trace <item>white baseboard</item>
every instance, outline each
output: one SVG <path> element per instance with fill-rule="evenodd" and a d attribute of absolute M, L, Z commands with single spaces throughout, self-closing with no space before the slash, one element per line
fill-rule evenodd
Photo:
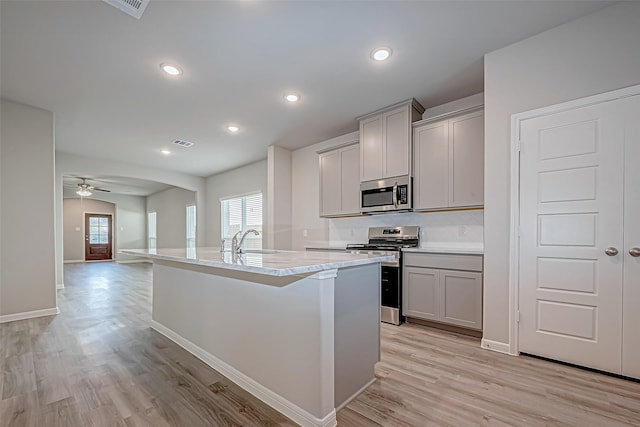
<path fill-rule="evenodd" d="M 4 323 L 9 322 L 34 318 L 59 314 L 59 310 L 56 306 L 55 308 L 45 309 L 26 312 L 17 313 L 5 315 L 0 316 L 0 323 Z"/>
<path fill-rule="evenodd" d="M 485 339 L 481 339 L 481 347 L 485 349 L 494 351 L 508 354 L 513 355 L 510 350 L 510 346 L 508 343 L 504 343 Z"/>
<path fill-rule="evenodd" d="M 64 264 L 73 263 L 83 263 L 86 261 L 84 260 L 64 260 L 63 262 Z"/>
<path fill-rule="evenodd" d="M 56 289 L 58 290 L 63 289 L 65 288 L 64 283 L 57 283 L 56 285 Z"/>
<path fill-rule="evenodd" d="M 348 398 L 337 407 L 335 409 L 336 412 L 340 410 L 350 403 L 350 402 L 356 398 L 370 386 L 376 381 L 376 378 L 374 378 Z"/>
<path fill-rule="evenodd" d="M 168 328 L 156 321 L 151 320 L 150 326 L 155 330 L 170 339 L 214 369 L 221 373 L 239 386 L 303 427 L 333 427 L 337 425 L 336 410 L 331 411 L 328 415 L 321 419 L 314 416 L 298 406 L 281 396 L 275 393 L 244 374 Z"/>

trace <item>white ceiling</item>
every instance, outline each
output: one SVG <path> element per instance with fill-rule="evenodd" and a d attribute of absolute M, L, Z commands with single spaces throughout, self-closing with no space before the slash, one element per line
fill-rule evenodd
<path fill-rule="evenodd" d="M 100 176 L 91 175 L 82 177 L 74 176 L 63 176 L 63 197 L 78 197 L 75 193 L 78 188 L 78 184 L 82 183 L 82 178 L 86 178 L 86 184 L 90 185 L 94 187 L 108 190 L 113 194 L 121 194 L 133 196 L 148 196 L 155 193 L 169 189 L 174 188 L 173 186 L 146 180 L 127 177 L 105 176 Z M 89 197 L 95 198 L 105 194 L 98 191 L 93 191 L 94 195 Z"/>
<path fill-rule="evenodd" d="M 355 117 L 413 96 L 427 108 L 482 91 L 484 54 L 601 8 L 609 3 L 585 1 L 376 1 L 151 1 L 139 21 L 100 1 L 1 1 L 1 97 L 54 111 L 56 119 L 56 149 L 60 151 L 166 169 L 204 177 L 267 157 L 266 146 L 274 144 L 293 149 L 358 129 Z M 387 63 L 374 63 L 369 56 L 372 48 L 385 44 L 395 51 Z M 160 62 L 175 62 L 185 70 L 181 78 L 170 78 L 159 70 Z M 286 104 L 281 95 L 291 88 L 303 96 L 297 105 Z M 195 142 L 196 146 L 186 149 L 169 144 L 175 137 Z M 238 124 L 242 130 L 234 136 L 225 131 L 225 124 Z M 172 155 L 164 157 L 158 152 L 164 148 L 172 149 Z"/>

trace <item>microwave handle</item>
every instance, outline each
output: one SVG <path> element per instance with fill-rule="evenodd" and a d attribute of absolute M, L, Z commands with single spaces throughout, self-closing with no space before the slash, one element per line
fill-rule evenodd
<path fill-rule="evenodd" d="M 393 193 L 392 198 L 393 196 L 394 207 L 398 208 L 398 186 L 397 181 L 393 187 Z"/>

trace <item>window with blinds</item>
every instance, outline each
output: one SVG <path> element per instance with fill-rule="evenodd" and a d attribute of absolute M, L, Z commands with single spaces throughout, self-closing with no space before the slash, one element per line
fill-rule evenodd
<path fill-rule="evenodd" d="M 196 247 L 196 205 L 187 205 L 186 208 L 186 248 L 191 249 Z"/>
<path fill-rule="evenodd" d="M 253 228 L 261 234 L 256 236 L 252 233 L 248 234 L 245 240 L 244 248 L 262 249 L 262 209 L 263 200 L 262 193 L 257 193 L 249 195 L 221 200 L 221 224 L 222 238 L 228 241 L 240 230 L 246 231 Z"/>
<path fill-rule="evenodd" d="M 156 220 L 156 212 L 148 212 L 147 216 L 148 234 L 148 249 L 157 249 Z"/>

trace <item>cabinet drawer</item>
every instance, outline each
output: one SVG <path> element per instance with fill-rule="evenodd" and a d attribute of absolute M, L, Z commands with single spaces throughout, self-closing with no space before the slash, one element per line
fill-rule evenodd
<path fill-rule="evenodd" d="M 483 259 L 482 255 L 443 254 L 429 253 L 405 253 L 403 256 L 405 266 L 421 267 L 452 270 L 458 270 L 482 272 L 483 268 Z"/>

